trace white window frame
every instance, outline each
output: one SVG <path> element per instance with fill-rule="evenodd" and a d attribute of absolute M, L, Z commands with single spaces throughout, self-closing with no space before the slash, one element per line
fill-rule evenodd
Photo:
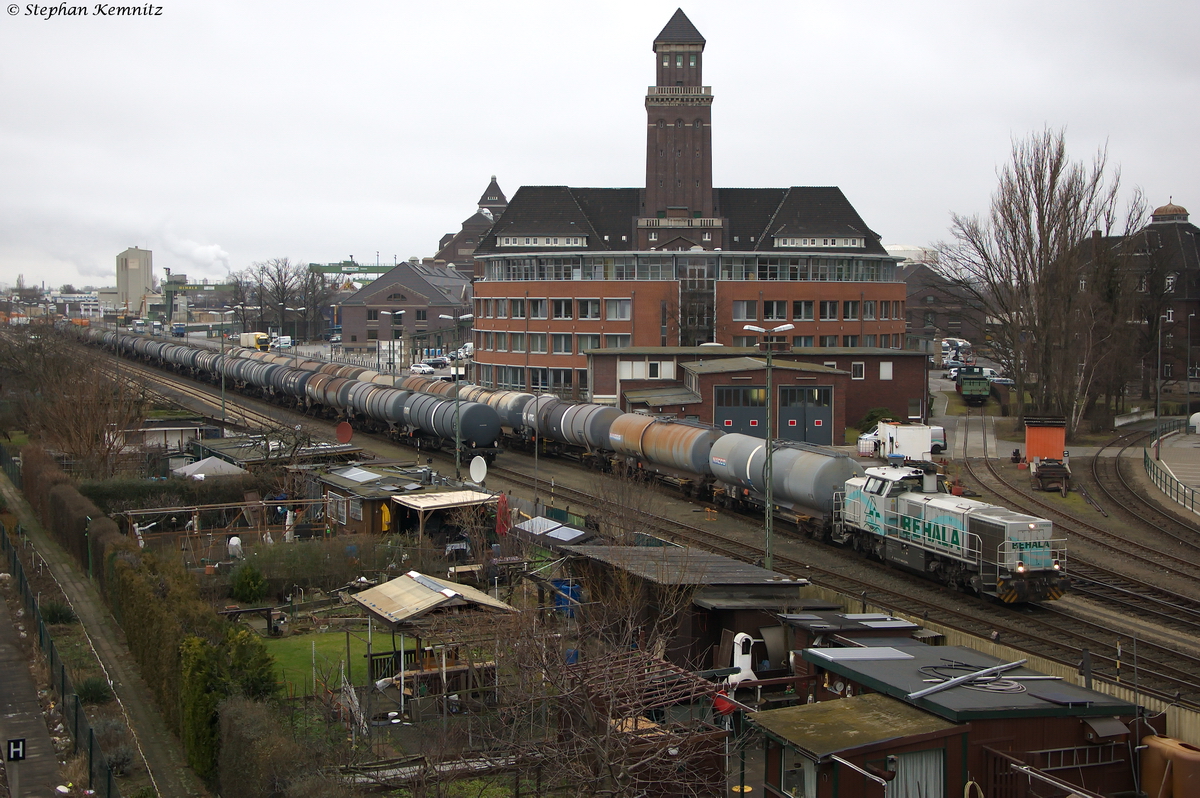
<path fill-rule="evenodd" d="M 853 361 L 851 364 L 851 380 L 865 380 L 865 362 L 859 361 Z"/>
<path fill-rule="evenodd" d="M 626 321 L 631 320 L 631 298 L 608 298 L 604 300 L 604 306 L 605 320 L 612 321 Z"/>

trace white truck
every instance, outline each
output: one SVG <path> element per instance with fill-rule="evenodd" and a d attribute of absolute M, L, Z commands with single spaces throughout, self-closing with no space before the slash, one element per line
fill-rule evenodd
<path fill-rule="evenodd" d="M 858 437 L 858 454 L 866 456 L 874 455 L 884 460 L 898 455 L 911 460 L 925 460 L 946 450 L 945 431 L 943 427 L 887 421 L 881 421 L 874 430 Z"/>

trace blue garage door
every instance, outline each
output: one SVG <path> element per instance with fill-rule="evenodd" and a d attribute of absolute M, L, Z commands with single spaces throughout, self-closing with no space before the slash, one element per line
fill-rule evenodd
<path fill-rule="evenodd" d="M 833 445 L 832 387 L 802 387 L 780 386 L 779 438 L 825 445 Z"/>
<path fill-rule="evenodd" d="M 735 386 L 733 387 L 716 387 L 715 392 L 714 425 L 723 432 L 744 434 L 759 437 L 765 437 L 766 414 L 765 410 L 766 398 L 765 388 L 745 387 Z"/>

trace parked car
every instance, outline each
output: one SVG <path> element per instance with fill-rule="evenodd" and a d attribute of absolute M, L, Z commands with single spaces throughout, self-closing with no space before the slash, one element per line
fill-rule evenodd
<path fill-rule="evenodd" d="M 958 368 L 956 367 L 948 370 L 943 374 L 944 378 L 951 380 L 956 380 L 957 376 Z"/>
<path fill-rule="evenodd" d="M 332 345 L 341 344 L 342 340 L 341 334 L 335 334 L 331 336 L 329 340 Z"/>
<path fill-rule="evenodd" d="M 426 358 L 423 363 L 434 368 L 444 368 L 449 367 L 450 363 L 449 359 L 443 356 L 436 356 L 434 357 Z"/>
<path fill-rule="evenodd" d="M 944 376 L 949 379 L 955 379 L 956 375 L 951 372 L 956 372 L 957 369 L 965 365 L 962 361 L 951 359 L 943 361 L 943 365 L 946 370 Z"/>
<path fill-rule="evenodd" d="M 996 377 L 991 380 L 991 384 L 1003 385 L 1013 387 L 1011 386 L 1015 386 L 1015 382 L 1012 378 L 1002 377 Z"/>
<path fill-rule="evenodd" d="M 432 375 L 435 371 L 433 367 L 424 363 L 414 363 L 409 368 L 410 373 L 424 375 Z"/>

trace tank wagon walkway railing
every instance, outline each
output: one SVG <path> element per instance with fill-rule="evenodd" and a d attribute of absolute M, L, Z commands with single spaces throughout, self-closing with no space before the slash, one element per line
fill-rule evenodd
<path fill-rule="evenodd" d="M 1143 461 L 1145 470 L 1152 483 L 1171 499 L 1194 513 L 1200 514 L 1200 491 L 1180 481 L 1159 457 L 1164 439 L 1186 432 L 1186 419 L 1173 419 L 1159 422 L 1153 439 L 1143 449 Z"/>

